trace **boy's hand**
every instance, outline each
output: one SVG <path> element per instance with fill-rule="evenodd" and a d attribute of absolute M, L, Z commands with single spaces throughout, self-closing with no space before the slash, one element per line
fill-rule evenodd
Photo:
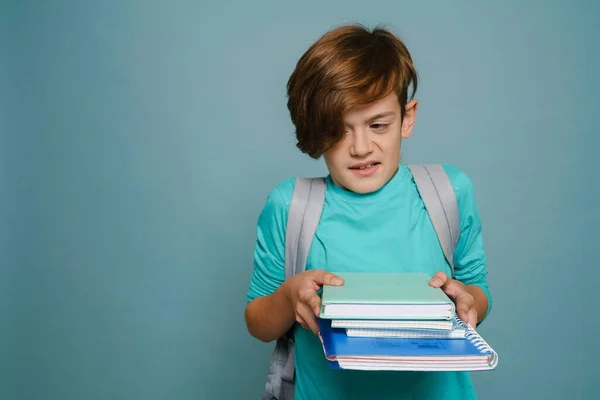
<path fill-rule="evenodd" d="M 457 280 L 449 278 L 444 272 L 437 272 L 429 282 L 430 286 L 437 288 L 441 288 L 452 300 L 455 304 L 458 317 L 469 324 L 475 330 L 478 320 L 478 315 L 473 295 L 468 290 L 466 285 Z"/>
<path fill-rule="evenodd" d="M 331 273 L 320 270 L 311 270 L 294 276 L 284 283 L 287 285 L 286 296 L 294 310 L 296 321 L 306 329 L 310 329 L 313 333 L 318 334 L 318 329 L 317 318 L 320 314 L 321 300 L 317 292 L 324 285 L 342 286 L 344 283 L 343 279 Z"/>

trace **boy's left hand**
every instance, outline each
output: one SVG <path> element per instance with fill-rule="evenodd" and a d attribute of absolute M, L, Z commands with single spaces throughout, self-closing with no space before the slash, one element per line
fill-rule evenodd
<path fill-rule="evenodd" d="M 474 305 L 474 297 L 469 292 L 465 284 L 457 280 L 449 278 L 444 272 L 437 272 L 429 282 L 430 286 L 437 288 L 441 288 L 452 300 L 455 304 L 458 317 L 469 324 L 474 329 L 476 328 L 478 317 L 477 311 Z"/>

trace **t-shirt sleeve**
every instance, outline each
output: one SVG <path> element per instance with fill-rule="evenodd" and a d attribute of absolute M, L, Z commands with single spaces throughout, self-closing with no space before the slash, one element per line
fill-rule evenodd
<path fill-rule="evenodd" d="M 285 276 L 284 266 L 285 254 L 285 233 L 288 211 L 295 180 L 289 179 L 281 183 L 269 193 L 264 206 L 258 218 L 256 229 L 256 240 L 254 248 L 254 266 L 247 294 L 247 301 L 249 302 L 258 297 L 270 295 L 283 283 Z"/>
<path fill-rule="evenodd" d="M 466 174 L 454 166 L 448 165 L 443 165 L 451 181 L 457 196 L 460 220 L 460 238 L 454 253 L 455 274 L 455 278 L 465 284 L 473 284 L 478 286 L 485 294 L 488 300 L 488 309 L 485 317 L 488 316 L 492 308 L 492 298 L 487 279 L 487 269 L 485 249 L 483 244 L 482 231 L 482 225 L 475 199 L 472 181 Z"/>

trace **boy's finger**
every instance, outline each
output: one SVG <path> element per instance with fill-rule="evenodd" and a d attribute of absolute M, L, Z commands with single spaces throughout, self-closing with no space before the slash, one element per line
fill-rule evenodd
<path fill-rule="evenodd" d="M 332 273 L 321 270 L 317 275 L 315 278 L 315 282 L 319 284 L 320 285 L 328 285 L 339 286 L 344 284 L 344 280 L 341 278 Z"/>
<path fill-rule="evenodd" d="M 300 292 L 298 297 L 299 301 L 308 307 L 316 316 L 320 316 L 320 311 L 321 301 L 320 297 L 312 290 L 307 289 Z"/>
<path fill-rule="evenodd" d="M 467 305 L 466 306 L 470 309 L 473 307 L 474 303 L 474 298 L 470 293 L 466 291 L 463 291 L 458 293 L 457 297 L 457 301 L 458 301 Z"/>
<path fill-rule="evenodd" d="M 447 279 L 443 285 L 441 285 L 441 289 L 450 297 L 453 299 L 459 300 L 465 296 L 465 294 L 469 295 L 468 294 L 464 287 L 459 281 L 447 278 Z"/>
<path fill-rule="evenodd" d="M 448 276 L 444 273 L 443 272 L 439 272 L 434 275 L 434 277 L 429 281 L 430 286 L 435 287 L 441 287 L 446 284 L 448 280 Z"/>
<path fill-rule="evenodd" d="M 308 303 L 315 316 L 318 317 L 320 314 L 321 300 L 319 296 L 314 293 L 313 294 Z"/>
<path fill-rule="evenodd" d="M 305 328 L 310 329 L 313 333 L 318 334 L 318 326 L 317 321 L 315 316 L 306 305 L 301 305 L 298 309 L 297 313 L 299 314 L 301 318 L 305 323 Z"/>
<path fill-rule="evenodd" d="M 308 328 L 316 335 L 320 334 L 319 333 L 319 330 L 316 318 L 313 316 L 312 318 L 307 321 Z"/>
<path fill-rule="evenodd" d="M 297 313 L 296 316 L 296 322 L 302 326 L 303 327 L 307 329 L 309 329 L 308 328 L 305 321 L 304 322 L 304 318 Z"/>
<path fill-rule="evenodd" d="M 469 316 L 469 325 L 474 329 L 476 329 L 477 321 L 477 311 L 476 313 L 475 309 L 471 309 L 468 314 Z"/>
<path fill-rule="evenodd" d="M 298 294 L 298 300 L 303 303 L 309 305 L 312 299 L 312 297 L 316 295 L 316 294 L 317 293 L 310 289 L 304 289 L 300 290 Z"/>
<path fill-rule="evenodd" d="M 456 311 L 460 319 L 461 319 L 465 322 L 469 323 L 469 306 L 464 302 L 458 302 L 456 306 Z"/>

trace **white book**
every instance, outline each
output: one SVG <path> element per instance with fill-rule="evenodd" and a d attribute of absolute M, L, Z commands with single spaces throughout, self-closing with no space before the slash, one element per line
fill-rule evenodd
<path fill-rule="evenodd" d="M 347 328 L 346 331 L 347 336 L 352 337 L 376 337 L 399 338 L 430 338 L 451 339 L 464 338 L 466 333 L 465 328 L 458 328 L 449 330 L 439 329 L 381 329 L 359 328 Z"/>
<path fill-rule="evenodd" d="M 452 330 L 455 326 L 455 322 L 452 320 L 370 320 L 348 319 L 331 320 L 331 327 L 334 328 L 359 329 L 425 329 L 448 330 Z"/>

